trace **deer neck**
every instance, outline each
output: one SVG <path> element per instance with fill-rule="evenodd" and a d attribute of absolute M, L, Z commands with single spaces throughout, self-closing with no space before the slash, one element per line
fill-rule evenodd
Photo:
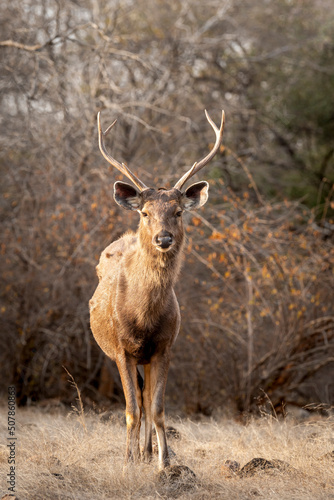
<path fill-rule="evenodd" d="M 125 262 L 125 281 L 126 285 L 123 289 L 127 296 L 126 300 L 127 304 L 132 304 L 129 308 L 135 316 L 135 320 L 138 325 L 147 328 L 153 327 L 164 312 L 173 292 L 173 286 L 178 276 L 182 262 L 182 241 L 179 248 L 165 253 L 158 251 L 154 248 L 143 247 L 140 243 L 140 239 L 138 238 L 137 244 L 131 253 L 127 255 Z"/>
<path fill-rule="evenodd" d="M 143 245 L 139 236 L 137 244 L 133 253 L 127 264 L 128 270 L 135 279 L 136 286 L 140 288 L 143 286 L 147 290 L 151 290 L 163 292 L 167 289 L 173 286 L 177 279 L 182 263 L 182 253 L 183 241 L 168 252 L 161 252 L 152 246 Z"/>

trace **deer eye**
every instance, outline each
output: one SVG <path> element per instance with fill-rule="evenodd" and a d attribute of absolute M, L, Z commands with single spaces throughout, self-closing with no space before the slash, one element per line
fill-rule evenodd
<path fill-rule="evenodd" d="M 141 215 L 144 217 L 148 217 L 148 214 L 145 212 L 141 212 Z"/>
<path fill-rule="evenodd" d="M 177 217 L 181 217 L 183 212 L 181 211 L 183 210 L 180 210 L 176 212 L 175 216 Z"/>

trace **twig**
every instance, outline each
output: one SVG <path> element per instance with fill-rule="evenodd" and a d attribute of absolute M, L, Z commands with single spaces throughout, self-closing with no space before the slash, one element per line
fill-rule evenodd
<path fill-rule="evenodd" d="M 258 201 L 264 206 L 266 205 L 258 189 L 253 177 L 250 172 L 248 168 L 241 158 L 234 153 L 234 151 L 229 148 L 225 147 L 226 151 L 239 163 L 247 176 L 253 189 L 256 194 Z"/>
<path fill-rule="evenodd" d="M 73 410 L 78 414 L 78 419 L 85 431 L 86 433 L 87 431 L 85 420 L 84 409 L 80 391 L 74 379 L 74 378 L 66 368 L 64 365 L 63 368 L 66 372 L 70 378 L 70 382 L 72 386 L 76 389 L 78 396 L 77 400 L 79 401 L 80 410 L 72 405 Z"/>

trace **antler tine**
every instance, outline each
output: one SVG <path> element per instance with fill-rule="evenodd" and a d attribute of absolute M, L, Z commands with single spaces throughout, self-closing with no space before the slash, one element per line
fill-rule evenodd
<path fill-rule="evenodd" d="M 109 163 L 120 171 L 124 175 L 130 179 L 137 188 L 141 191 L 149 188 L 138 178 L 131 171 L 124 163 L 121 164 L 110 155 L 107 151 L 104 142 L 104 138 L 113 127 L 117 121 L 116 119 L 107 129 L 104 133 L 102 130 L 100 112 L 98 112 L 97 119 L 98 126 L 99 148 L 103 156 Z"/>
<path fill-rule="evenodd" d="M 220 128 L 218 128 L 210 117 L 207 111 L 205 110 L 206 117 L 209 123 L 213 129 L 216 135 L 216 140 L 215 144 L 213 148 L 208 155 L 204 157 L 201 161 L 195 163 L 179 180 L 174 187 L 176 189 L 181 190 L 184 184 L 196 173 L 201 169 L 214 157 L 218 150 L 220 146 L 222 140 L 225 120 L 225 114 L 222 110 L 222 115 Z"/>

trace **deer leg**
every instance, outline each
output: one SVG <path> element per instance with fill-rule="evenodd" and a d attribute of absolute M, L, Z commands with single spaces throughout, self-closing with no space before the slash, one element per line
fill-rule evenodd
<path fill-rule="evenodd" d="M 156 431 L 159 451 L 159 469 L 162 469 L 170 465 L 165 429 L 164 414 L 164 405 L 165 391 L 169 366 L 169 355 L 159 355 L 151 359 L 151 384 L 152 406 L 152 416 Z"/>
<path fill-rule="evenodd" d="M 125 396 L 126 404 L 127 443 L 126 444 L 126 462 L 136 461 L 140 458 L 139 441 L 140 428 L 142 409 L 142 394 L 138 382 L 137 368 L 134 360 L 129 359 L 125 354 L 117 355 L 116 361 L 119 371 Z"/>
<path fill-rule="evenodd" d="M 152 402 L 151 389 L 151 368 L 149 364 L 144 366 L 144 379 L 143 400 L 143 404 L 145 415 L 145 432 L 144 455 L 144 462 L 150 462 L 152 455 L 152 417 L 151 406 Z"/>

